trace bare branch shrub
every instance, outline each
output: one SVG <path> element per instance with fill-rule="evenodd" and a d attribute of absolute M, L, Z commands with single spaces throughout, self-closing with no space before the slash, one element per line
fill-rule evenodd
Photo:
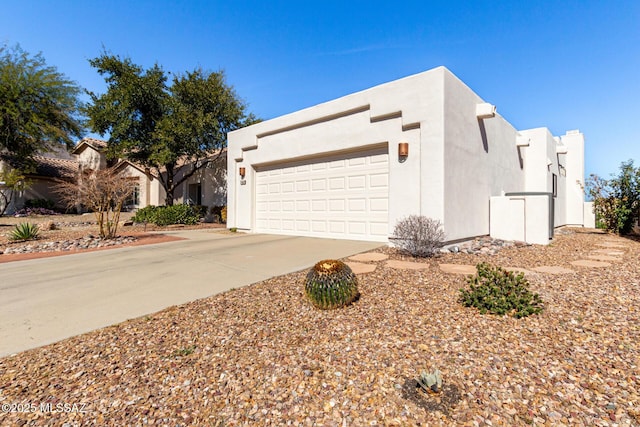
<path fill-rule="evenodd" d="M 95 171 L 89 170 L 81 172 L 75 181 L 60 181 L 57 186 L 57 191 L 63 201 L 72 209 L 79 206 L 83 206 L 93 212 L 99 227 L 99 234 L 101 238 L 115 238 L 121 210 L 124 203 L 133 193 L 135 184 L 132 178 L 122 173 L 117 173 L 114 167 Z"/>
<path fill-rule="evenodd" d="M 443 245 L 445 234 L 442 229 L 442 225 L 440 221 L 429 218 L 425 216 L 411 215 L 398 221 L 395 227 L 394 232 L 395 237 L 394 244 L 402 250 L 414 256 L 421 257 L 429 257 L 434 255 Z"/>

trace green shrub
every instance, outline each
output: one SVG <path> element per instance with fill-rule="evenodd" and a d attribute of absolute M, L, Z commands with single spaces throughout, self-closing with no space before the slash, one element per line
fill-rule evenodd
<path fill-rule="evenodd" d="M 15 241 L 20 241 L 37 239 L 39 236 L 39 232 L 40 230 L 37 224 L 33 224 L 26 222 L 16 225 L 10 234 L 9 239 Z"/>
<path fill-rule="evenodd" d="M 522 273 L 515 274 L 499 267 L 495 267 L 487 263 L 481 263 L 476 266 L 477 274 L 467 279 L 468 289 L 460 289 L 461 295 L 460 302 L 467 307 L 476 307 L 483 314 L 488 313 L 500 315 L 508 314 L 516 318 L 520 318 L 539 313 L 543 310 L 542 301 L 538 294 L 530 292 L 528 288 L 529 284 Z"/>
<path fill-rule="evenodd" d="M 132 221 L 136 223 L 153 223 L 155 222 L 157 206 L 150 205 L 145 207 L 138 210 L 133 217 Z"/>
<path fill-rule="evenodd" d="M 181 224 L 192 225 L 198 223 L 200 219 L 200 215 L 196 211 L 193 206 L 178 204 L 180 205 L 166 206 L 148 206 L 137 211 L 133 218 L 133 221 L 139 223 L 152 223 L 161 226 L 176 224 Z"/>
<path fill-rule="evenodd" d="M 337 308 L 348 305 L 356 299 L 359 295 L 357 284 L 357 277 L 347 265 L 340 261 L 334 260 L 324 260 L 315 264 L 306 276 L 305 289 L 305 293 L 313 305 L 321 309 L 330 309 Z"/>
<path fill-rule="evenodd" d="M 181 204 L 178 205 L 157 207 L 154 224 L 161 226 L 176 224 L 192 225 L 198 223 L 200 218 L 192 206 Z"/>

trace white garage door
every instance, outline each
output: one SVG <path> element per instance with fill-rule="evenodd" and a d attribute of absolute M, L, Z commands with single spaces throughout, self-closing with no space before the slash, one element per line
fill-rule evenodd
<path fill-rule="evenodd" d="M 388 241 L 388 151 L 385 147 L 376 149 L 276 165 L 257 169 L 256 180 L 256 232 L 265 233 L 376 241 Z"/>

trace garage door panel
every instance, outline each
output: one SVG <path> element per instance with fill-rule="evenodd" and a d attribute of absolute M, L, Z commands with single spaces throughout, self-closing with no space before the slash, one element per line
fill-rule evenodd
<path fill-rule="evenodd" d="M 382 236 L 386 237 L 387 235 L 387 223 L 385 222 L 370 222 L 370 233 L 375 236 Z"/>
<path fill-rule="evenodd" d="M 325 178 L 320 178 L 322 179 L 316 179 L 312 180 L 311 190 L 316 192 L 319 191 L 325 191 L 327 187 Z"/>
<path fill-rule="evenodd" d="M 366 212 L 366 199 L 362 198 L 363 199 L 350 199 L 349 202 L 349 207 L 348 211 L 351 212 Z"/>
<path fill-rule="evenodd" d="M 306 200 L 298 200 L 300 201 L 296 201 L 296 211 L 299 212 L 309 212 L 310 210 L 310 201 Z"/>
<path fill-rule="evenodd" d="M 257 168 L 256 181 L 256 231 L 261 232 L 337 238 L 346 238 L 381 241 L 387 241 L 388 231 L 388 156 L 386 148 L 348 154 L 341 157 L 335 156 L 308 160 L 308 163 L 292 163 L 272 166 L 266 169 Z"/>
<path fill-rule="evenodd" d="M 329 181 L 329 190 L 333 191 L 338 190 L 344 190 L 345 188 L 345 178 L 343 177 L 339 177 L 335 178 L 331 178 Z"/>
<path fill-rule="evenodd" d="M 313 200 L 311 204 L 312 208 L 312 211 L 315 212 L 323 213 L 327 211 L 327 206 L 326 200 L 322 199 L 318 200 Z"/>
<path fill-rule="evenodd" d="M 370 175 L 370 187 L 373 188 L 388 188 L 388 174 L 384 173 L 385 174 L 374 174 Z"/>
<path fill-rule="evenodd" d="M 375 212 L 385 213 L 385 215 L 388 211 L 388 199 L 386 198 L 371 198 L 370 200 L 369 198 L 370 206 L 370 211 Z"/>
<path fill-rule="evenodd" d="M 349 176 L 348 187 L 349 190 L 361 190 L 366 188 L 366 176 L 364 175 L 359 175 L 355 176 Z"/>
<path fill-rule="evenodd" d="M 366 158 L 364 157 L 357 157 L 355 158 L 349 159 L 348 162 L 349 167 L 353 167 L 362 166 L 366 164 Z"/>
<path fill-rule="evenodd" d="M 329 210 L 332 212 L 344 212 L 345 208 L 345 199 L 332 199 L 330 200 L 329 201 Z"/>
<path fill-rule="evenodd" d="M 329 232 L 334 233 L 340 234 L 344 234 L 346 230 L 346 223 L 343 221 L 329 221 Z"/>
<path fill-rule="evenodd" d="M 352 222 L 349 222 L 349 233 L 353 235 L 359 235 L 364 236 L 366 233 L 366 223 L 363 221 L 358 222 L 354 221 L 350 221 Z"/>

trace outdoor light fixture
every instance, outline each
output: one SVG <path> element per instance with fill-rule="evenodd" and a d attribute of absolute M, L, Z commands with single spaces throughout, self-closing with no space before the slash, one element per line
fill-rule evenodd
<path fill-rule="evenodd" d="M 398 155 L 400 158 L 404 158 L 408 157 L 409 151 L 409 144 L 406 142 L 400 142 L 398 145 Z"/>
<path fill-rule="evenodd" d="M 239 169 L 239 173 L 242 178 L 244 178 L 246 173 L 246 171 L 245 167 L 240 167 Z"/>

